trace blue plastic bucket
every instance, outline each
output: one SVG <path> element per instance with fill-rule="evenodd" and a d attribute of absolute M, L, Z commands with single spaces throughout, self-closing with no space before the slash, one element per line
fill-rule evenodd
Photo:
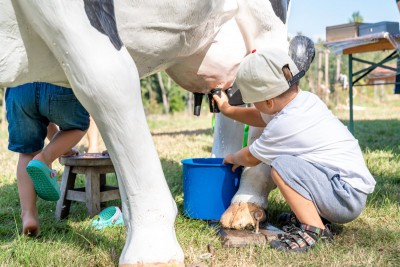
<path fill-rule="evenodd" d="M 224 212 L 229 206 L 232 198 L 238 189 L 240 176 L 243 168 L 237 168 L 235 172 L 232 172 L 232 165 L 223 164 L 223 158 L 191 158 L 182 160 L 183 168 L 184 211 L 184 214 L 190 218 L 208 220 L 219 220 Z"/>

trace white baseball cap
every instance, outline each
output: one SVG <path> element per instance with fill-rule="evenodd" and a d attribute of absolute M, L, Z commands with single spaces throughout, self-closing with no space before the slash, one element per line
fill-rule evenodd
<path fill-rule="evenodd" d="M 298 68 L 289 56 L 288 52 L 278 47 L 270 46 L 261 50 L 251 54 L 245 57 L 240 66 L 235 82 L 240 90 L 244 103 L 253 103 L 271 99 L 279 95 L 288 90 L 290 86 L 304 75 L 304 71 L 299 72 Z M 293 75 L 293 79 L 288 82 L 285 77 L 282 68 L 287 64 Z"/>

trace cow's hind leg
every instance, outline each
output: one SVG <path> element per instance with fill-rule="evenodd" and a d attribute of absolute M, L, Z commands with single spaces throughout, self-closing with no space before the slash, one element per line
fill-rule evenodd
<path fill-rule="evenodd" d="M 266 215 L 264 211 L 267 207 L 268 203 L 268 198 L 269 192 L 273 190 L 276 186 L 273 181 L 270 174 L 271 166 L 261 163 L 256 166 L 245 168 L 242 174 L 240 182 L 240 186 L 237 192 L 233 198 L 231 204 L 222 216 L 220 222 L 224 228 L 242 229 L 247 228 L 254 228 L 256 224 L 256 219 L 258 219 L 262 222 L 266 219 Z M 248 143 L 252 144 L 261 134 L 264 128 L 250 127 L 249 134 Z"/>
<path fill-rule="evenodd" d="M 112 1 L 64 1 L 58 0 L 44 1 L 20 1 L 19 5 L 14 3 L 18 16 L 25 16 L 52 51 L 63 68 L 77 97 L 93 117 L 98 126 L 116 169 L 120 188 L 127 235 L 126 243 L 120 259 L 120 265 L 143 266 L 159 264 L 165 266 L 171 265 L 178 266 L 183 265 L 183 253 L 176 239 L 174 227 L 174 222 L 177 211 L 175 203 L 169 191 L 146 121 L 141 100 L 139 79 L 135 64 L 125 48 L 119 43 L 117 33 L 112 31 L 112 18 L 108 17 L 112 13 Z M 111 19 L 105 25 L 103 19 Z M 105 11 L 102 15 L 95 13 Z"/>
<path fill-rule="evenodd" d="M 276 187 L 270 175 L 270 167 L 262 163 L 256 166 L 244 169 L 241 177 L 239 190 L 238 191 L 233 198 L 229 207 L 222 216 L 220 222 L 224 228 L 243 229 L 247 228 L 251 229 L 255 227 L 257 216 L 261 223 L 266 220 L 266 215 L 264 211 L 267 207 L 268 194 Z"/>

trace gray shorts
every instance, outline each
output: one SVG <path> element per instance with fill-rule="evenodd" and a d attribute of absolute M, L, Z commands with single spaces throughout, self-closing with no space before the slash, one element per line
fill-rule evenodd
<path fill-rule="evenodd" d="M 357 218 L 364 208 L 366 203 L 367 195 L 355 189 L 340 179 L 340 175 L 332 170 L 317 164 L 310 163 L 298 157 L 285 155 L 277 158 L 272 162 L 271 167 L 275 169 L 286 183 L 293 189 L 307 199 L 312 201 L 316 207 L 320 216 L 334 223 L 347 223 Z"/>

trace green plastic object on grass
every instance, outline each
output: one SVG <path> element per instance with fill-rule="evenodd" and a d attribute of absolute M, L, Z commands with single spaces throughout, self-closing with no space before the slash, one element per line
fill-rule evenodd
<path fill-rule="evenodd" d="M 95 229 L 100 230 L 108 227 L 123 226 L 124 224 L 122 213 L 118 206 L 110 206 L 105 209 L 93 218 L 92 225 Z"/>

